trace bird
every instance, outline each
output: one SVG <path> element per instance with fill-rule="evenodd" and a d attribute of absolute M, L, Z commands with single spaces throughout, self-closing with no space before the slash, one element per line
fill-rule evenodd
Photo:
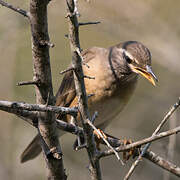
<path fill-rule="evenodd" d="M 151 54 L 148 48 L 140 42 L 136 41 L 125 41 L 113 46 L 107 48 L 97 47 L 93 47 L 85 50 L 81 52 L 83 59 L 82 67 L 85 76 L 95 78 L 86 78 L 84 79 L 86 90 L 87 95 L 92 94 L 94 95 L 88 99 L 88 105 L 89 111 L 91 115 L 96 111 L 98 112 L 98 117 L 95 121 L 95 126 L 103 131 L 112 121 L 124 108 L 133 94 L 137 84 L 139 75 L 145 77 L 151 84 L 155 86 L 158 80 L 155 74 L 153 73 L 151 63 Z M 64 76 L 56 95 L 56 106 L 72 107 L 77 106 L 78 101 L 78 97 L 76 95 L 75 84 L 74 82 L 73 71 L 67 71 Z M 40 138 L 38 134 L 33 140 L 27 147 L 22 154 L 20 158 L 22 164 L 23 163 L 34 158 L 41 153 Z M 64 115 L 58 114 L 57 118 L 65 121 L 72 124 L 72 118 L 68 115 Z M 77 117 L 78 125 L 81 126 L 79 113 Z"/>

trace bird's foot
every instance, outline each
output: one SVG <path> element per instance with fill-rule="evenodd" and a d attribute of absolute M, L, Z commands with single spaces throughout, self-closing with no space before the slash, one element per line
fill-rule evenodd
<path fill-rule="evenodd" d="M 96 137 L 95 139 L 97 151 L 98 149 L 100 152 L 100 145 L 103 141 L 103 137 L 105 139 L 107 139 L 107 137 L 105 133 L 100 129 L 96 129 L 98 130 L 94 130 L 94 133 Z"/>
<path fill-rule="evenodd" d="M 105 133 L 100 129 L 96 129 L 98 130 L 94 130 L 94 132 L 93 132 L 95 136 L 95 139 L 96 147 L 99 151 L 100 149 L 100 143 L 101 145 L 104 141 L 103 142 L 103 138 L 106 139 L 107 139 L 107 137 Z M 83 136 L 84 135 L 78 135 L 76 140 L 75 141 L 73 145 L 73 149 L 77 151 L 78 150 L 82 149 L 83 148 L 87 146 L 85 145 L 87 145 Z"/>
<path fill-rule="evenodd" d="M 139 147 L 135 148 L 132 148 L 128 150 L 123 152 L 123 159 L 124 161 L 128 161 L 130 157 L 134 158 L 138 155 L 137 154 L 141 153 L 139 151 Z M 134 142 L 130 139 L 128 140 L 126 139 L 124 140 L 123 141 L 124 145 L 132 144 Z"/>

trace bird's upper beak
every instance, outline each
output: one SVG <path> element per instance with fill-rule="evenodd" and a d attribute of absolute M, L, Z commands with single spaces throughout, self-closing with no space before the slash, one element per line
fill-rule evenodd
<path fill-rule="evenodd" d="M 146 69 L 137 67 L 133 67 L 134 72 L 135 72 L 142 75 L 143 76 L 147 79 L 155 86 L 155 84 L 156 86 L 155 81 L 157 82 L 158 80 L 156 76 L 153 72 L 151 67 L 147 65 L 146 64 Z"/>

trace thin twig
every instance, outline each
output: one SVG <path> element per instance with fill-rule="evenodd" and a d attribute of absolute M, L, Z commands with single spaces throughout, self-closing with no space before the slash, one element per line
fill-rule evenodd
<path fill-rule="evenodd" d="M 87 22 L 83 23 L 85 22 L 81 22 L 80 21 L 79 26 L 89 25 L 92 25 L 102 23 L 99 21 L 95 21 L 97 22 Z"/>
<path fill-rule="evenodd" d="M 98 112 L 96 110 L 92 117 L 91 121 L 94 125 L 94 122 L 98 116 Z"/>
<path fill-rule="evenodd" d="M 164 125 L 169 118 L 173 113 L 180 105 L 180 98 L 178 98 L 178 101 L 173 105 L 169 111 L 165 116 L 154 132 L 152 135 L 152 137 L 158 133 L 163 125 Z M 130 169 L 126 175 L 124 179 L 124 180 L 128 180 L 134 171 L 136 167 L 141 160 L 144 155 L 150 146 L 151 143 L 147 143 L 149 144 L 146 144 L 141 153 L 137 159 L 132 165 Z"/>
<path fill-rule="evenodd" d="M 149 143 L 171 135 L 176 134 L 179 132 L 180 132 L 180 126 L 179 126 L 175 128 L 158 134 L 152 137 L 152 136 L 138 141 L 131 144 L 125 145 L 124 145 L 123 141 L 113 137 L 107 135 L 107 139 L 111 146 L 116 147 L 118 148 L 114 149 L 118 152 L 121 152 L 129 150 L 133 148 L 138 147 L 145 144 Z M 60 129 L 73 134 L 81 134 L 83 133 L 83 129 L 81 127 L 70 124 L 61 120 L 56 119 L 58 128 L 60 128 Z M 107 150 L 100 153 L 98 158 L 100 158 L 112 155 L 115 153 L 111 150 Z"/>
<path fill-rule="evenodd" d="M 87 123 L 94 129 L 103 140 L 108 147 L 113 151 L 116 156 L 118 160 L 121 160 L 119 161 L 123 164 L 121 165 L 124 165 L 124 163 L 119 156 L 119 155 L 115 149 L 116 148 L 113 148 L 103 135 L 93 124 L 92 122 L 87 119 Z"/>
<path fill-rule="evenodd" d="M 152 142 L 156 140 L 160 139 L 164 137 L 171 136 L 169 135 L 175 134 L 180 132 L 180 126 L 179 126 L 175 128 L 161 133 L 155 135 L 144 139 L 133 143 L 131 144 L 126 145 L 119 147 L 118 147 L 114 149 L 118 152 L 122 152 L 126 150 L 126 151 L 132 149 L 132 148 L 140 146 L 146 144 L 150 142 Z M 104 151 L 99 154 L 99 158 L 101 158 L 107 156 L 113 155 L 115 153 L 110 149 L 105 151 Z"/>
<path fill-rule="evenodd" d="M 95 80 L 95 77 L 91 77 L 91 76 L 84 75 L 84 78 L 91 79 Z"/>
<path fill-rule="evenodd" d="M 173 105 L 169 111 L 165 116 L 161 122 L 152 135 L 153 135 L 157 134 L 160 130 L 162 126 L 163 126 L 173 113 L 180 105 L 180 97 L 179 97 L 177 102 Z"/>
<path fill-rule="evenodd" d="M 90 66 L 85 62 L 83 57 L 81 53 L 82 50 L 79 48 L 75 48 L 75 50 L 78 54 L 81 59 L 82 64 L 86 66 L 88 68 L 90 68 Z"/>
<path fill-rule="evenodd" d="M 172 161 L 172 163 L 174 159 L 174 155 L 176 144 L 176 135 L 173 135 L 169 137 L 169 142 L 167 148 L 167 156 L 166 156 L 168 160 Z M 171 117 L 170 121 L 169 122 L 169 128 L 172 129 L 176 127 L 176 119 L 177 121 L 176 114 L 177 114 L 175 111 L 174 113 Z M 164 170 L 163 176 L 163 180 L 169 180 L 170 178 L 170 173 L 165 171 Z"/>
<path fill-rule="evenodd" d="M 8 3 L 1 0 L 0 1 L 0 3 L 1 5 L 6 7 L 16 12 L 17 12 L 22 15 L 29 18 L 29 13 L 22 9 L 15 7 L 12 5 Z"/>
<path fill-rule="evenodd" d="M 134 143 L 128 145 L 124 145 L 121 140 L 118 139 L 113 137 L 107 136 L 107 139 L 113 147 L 122 146 L 118 148 L 120 149 L 118 150 L 126 151 L 130 149 L 134 148 L 147 143 L 147 142 L 151 142 L 170 135 L 180 132 L 180 127 L 178 127 L 171 130 L 163 132 L 155 136 L 138 141 Z M 180 167 L 177 166 L 164 159 L 153 152 L 151 151 L 147 151 L 143 157 L 154 163 L 160 167 L 170 172 L 179 177 L 180 177 Z M 73 125 L 65 122 L 61 120 L 56 120 L 57 122 L 57 127 L 60 128 L 60 129 L 70 133 L 77 134 L 77 133 L 83 134 L 83 129 L 80 127 L 76 127 Z M 111 154 L 109 154 L 104 155 L 107 156 Z M 113 154 L 112 152 L 111 155 Z M 78 128 L 78 132 L 77 131 Z M 104 157 L 103 155 L 102 157 Z"/>
<path fill-rule="evenodd" d="M 70 71 L 74 71 L 74 68 L 72 67 L 71 67 L 67 68 L 67 69 L 60 72 L 61 76 L 62 75 Z"/>

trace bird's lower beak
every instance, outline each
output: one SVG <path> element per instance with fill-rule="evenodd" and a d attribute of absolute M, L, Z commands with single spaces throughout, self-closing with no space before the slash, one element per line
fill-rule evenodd
<path fill-rule="evenodd" d="M 138 67 L 134 67 L 134 71 L 139 74 L 140 74 L 150 81 L 155 87 L 156 85 L 155 80 L 157 83 L 158 80 L 156 76 L 153 72 L 150 66 L 147 65 L 146 68 L 146 70 Z"/>

